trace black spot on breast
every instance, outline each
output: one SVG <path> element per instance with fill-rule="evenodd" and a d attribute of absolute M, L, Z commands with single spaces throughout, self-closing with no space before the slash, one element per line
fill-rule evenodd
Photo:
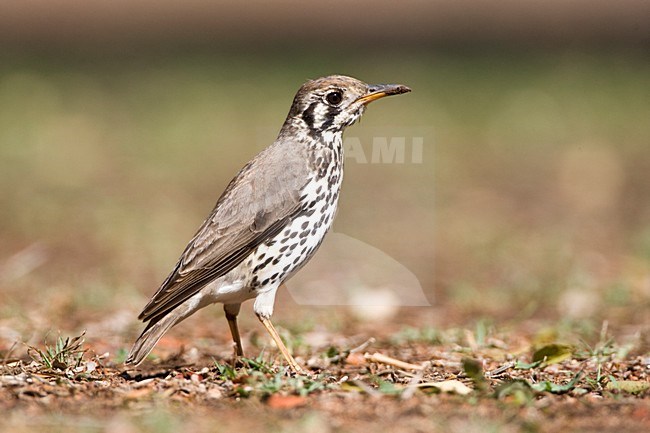
<path fill-rule="evenodd" d="M 340 160 L 340 156 L 341 156 L 339 147 L 335 147 L 334 149 L 335 155 L 335 157 L 337 161 Z"/>
<path fill-rule="evenodd" d="M 301 226 L 302 229 L 306 229 L 309 224 L 309 221 L 305 221 Z"/>

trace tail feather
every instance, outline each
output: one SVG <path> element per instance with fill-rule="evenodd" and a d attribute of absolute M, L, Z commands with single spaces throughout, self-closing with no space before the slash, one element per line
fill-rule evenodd
<path fill-rule="evenodd" d="M 175 308 L 161 316 L 157 316 L 150 319 L 146 327 L 134 344 L 125 362 L 127 364 L 135 366 L 139 365 L 150 352 L 156 344 L 169 329 L 182 321 L 200 309 L 214 302 L 214 298 L 206 297 L 199 293 Z"/>
<path fill-rule="evenodd" d="M 156 344 L 168 330 L 178 322 L 179 317 L 175 314 L 168 314 L 155 323 L 150 322 L 134 344 L 125 362 L 127 364 L 135 366 L 139 365 L 152 350 Z"/>

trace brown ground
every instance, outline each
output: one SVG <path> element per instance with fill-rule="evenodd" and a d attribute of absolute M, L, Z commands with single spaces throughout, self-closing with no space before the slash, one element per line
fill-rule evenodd
<path fill-rule="evenodd" d="M 245 359 L 232 368 L 228 343 L 196 348 L 191 339 L 170 337 L 162 341 L 157 356 L 136 369 L 126 370 L 113 355 L 98 355 L 96 348 L 106 349 L 110 344 L 100 341 L 62 349 L 58 364 L 48 366 L 35 348 L 28 348 L 31 356 L 14 358 L 10 353 L 0 369 L 0 408 L 9 415 L 0 424 L 10 431 L 31 431 L 35 428 L 54 427 L 54 431 L 73 429 L 84 431 L 146 431 L 160 425 L 163 432 L 181 426 L 188 431 L 223 431 L 235 427 L 250 431 L 363 431 L 389 426 L 393 431 L 532 432 L 577 431 L 627 432 L 643 431 L 650 426 L 650 373 L 647 342 L 639 335 L 620 335 L 618 344 L 606 328 L 592 347 L 586 341 L 559 347 L 547 341 L 566 338 L 553 332 L 528 335 L 520 330 L 502 330 L 478 322 L 476 329 L 451 329 L 444 331 L 408 327 L 391 334 L 353 329 L 354 335 L 325 332 L 305 332 L 289 342 L 310 372 L 302 377 L 288 374 L 272 345 L 268 345 L 259 358 Z M 534 346 L 551 351 L 545 362 L 531 367 Z M 266 336 L 251 334 L 248 343 L 249 352 L 259 353 L 259 349 L 250 348 L 251 341 L 267 340 Z M 441 392 L 437 387 L 442 383 L 452 387 Z M 388 357 L 375 359 L 376 353 Z"/>

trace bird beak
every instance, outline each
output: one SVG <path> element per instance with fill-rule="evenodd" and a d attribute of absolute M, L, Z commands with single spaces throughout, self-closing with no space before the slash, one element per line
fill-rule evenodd
<path fill-rule="evenodd" d="M 386 96 L 395 95 L 406 93 L 412 90 L 408 87 L 403 85 L 395 84 L 381 84 L 377 85 L 369 85 L 367 94 L 359 98 L 354 102 L 360 102 L 365 105 L 369 104 L 371 102 Z"/>

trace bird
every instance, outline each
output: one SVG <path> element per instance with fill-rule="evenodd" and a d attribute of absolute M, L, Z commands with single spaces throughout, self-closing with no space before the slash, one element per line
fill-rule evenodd
<path fill-rule="evenodd" d="M 335 217 L 343 175 L 344 155 L 342 134 L 345 129 L 360 119 L 369 103 L 384 97 L 410 92 L 411 88 L 398 84 L 384 84 L 370 85 L 349 76 L 330 75 L 305 82 L 296 93 L 289 112 L 276 140 L 247 163 L 229 183 L 210 214 L 187 245 L 173 269 L 137 317 L 147 324 L 130 351 L 124 364 L 136 366 L 140 364 L 169 329 L 202 308 L 215 303 L 222 303 L 232 337 L 236 357 L 244 356 L 237 320 L 243 301 L 254 299 L 253 310 L 276 344 L 292 372 L 299 373 L 303 371 L 285 346 L 270 319 L 273 313 L 276 294 L 279 287 L 309 261 L 321 244 Z"/>

